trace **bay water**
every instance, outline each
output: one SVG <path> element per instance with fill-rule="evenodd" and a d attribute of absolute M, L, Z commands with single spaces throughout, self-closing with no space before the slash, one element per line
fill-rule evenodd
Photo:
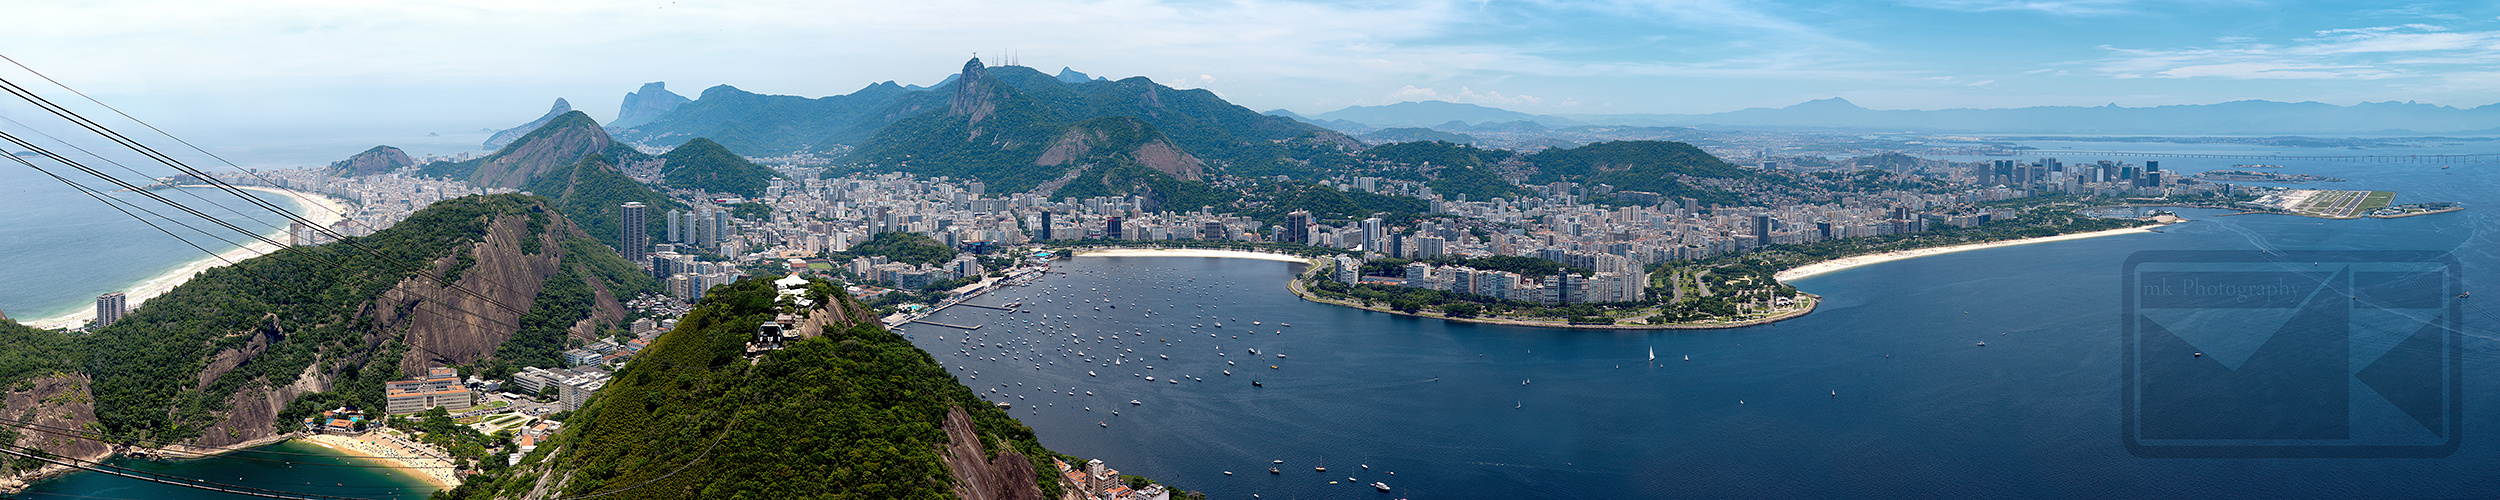
<path fill-rule="evenodd" d="M 2460 446 L 2438 458 L 2143 458 L 2129 451 L 2123 430 L 2122 265 L 2141 250 L 2429 250 L 2454 252 L 2467 290 L 2493 279 L 2492 208 L 2500 205 L 2489 164 L 2322 161 L 2289 162 L 2285 171 L 2351 179 L 2308 188 L 2396 190 L 2399 203 L 2454 200 L 2474 207 L 2462 212 L 2397 219 L 2332 220 L 2185 209 L 2192 221 L 2146 233 L 1938 255 L 1838 271 L 1794 283 L 1826 300 L 1816 312 L 1794 320 L 1743 329 L 1634 331 L 1561 330 L 1442 322 L 1299 301 L 1283 288 L 1302 265 L 1262 260 L 1165 257 L 1076 257 L 1035 286 L 1006 289 L 975 303 L 1023 303 L 1024 313 L 958 307 L 929 318 L 978 330 L 909 325 L 916 342 L 992 401 L 1008 402 L 1049 447 L 1220 498 L 1929 498 L 2133 498 L 2137 497 L 2298 498 L 2478 497 L 2500 494 L 2492 393 L 2491 306 L 2464 298 Z M 2162 158 L 2164 170 L 2191 173 L 2251 160 L 2226 158 Z M 2162 145 L 2178 152 L 2236 153 L 2247 146 Z M 2353 427 L 2408 423 L 2356 412 Z"/>

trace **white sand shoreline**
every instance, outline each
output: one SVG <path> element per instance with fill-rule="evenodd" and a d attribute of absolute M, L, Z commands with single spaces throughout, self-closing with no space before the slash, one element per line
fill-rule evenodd
<path fill-rule="evenodd" d="M 1949 253 L 2041 243 L 2129 234 L 2148 233 L 2167 224 L 2153 225 L 2042 237 L 1906 250 L 1848 257 L 1813 263 L 1781 271 L 1773 277 L 1780 282 L 1788 282 L 1808 277 L 1867 265 Z"/>
<path fill-rule="evenodd" d="M 299 438 L 300 441 L 339 451 L 355 458 L 391 463 L 400 470 L 443 489 L 455 488 L 461 481 L 454 475 L 450 462 L 424 455 L 443 453 L 438 449 L 428 449 L 421 452 L 413 450 L 405 440 L 382 434 L 387 431 L 376 430 L 359 437 L 319 434 Z"/>
<path fill-rule="evenodd" d="M 1138 249 L 1122 248 L 1112 249 L 1082 251 L 1076 256 L 1087 257 L 1190 257 L 1239 258 L 1303 263 L 1310 262 L 1308 258 L 1291 255 L 1230 250 L 1194 249 Z"/>
<path fill-rule="evenodd" d="M 162 295 L 208 269 L 274 252 L 277 246 L 255 240 L 241 247 L 228 250 L 217 255 L 199 258 L 141 282 L 125 292 L 128 307 L 135 309 L 148 300 Z M 348 210 L 344 202 L 324 196 L 277 188 L 257 186 L 236 186 L 241 189 L 276 194 L 293 198 L 302 208 L 296 210 L 298 216 L 326 226 L 344 219 L 342 215 Z M 95 318 L 94 308 L 88 307 L 63 315 L 27 322 L 29 326 L 52 329 L 77 327 Z M 263 235 L 272 240 L 284 241 L 288 236 L 285 228 L 278 229 Z"/>

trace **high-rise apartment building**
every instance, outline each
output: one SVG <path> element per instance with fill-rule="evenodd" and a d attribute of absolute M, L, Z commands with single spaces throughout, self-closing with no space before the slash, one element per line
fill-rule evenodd
<path fill-rule="evenodd" d="M 99 328 L 113 324 L 123 317 L 127 311 L 126 296 L 124 292 L 117 291 L 104 294 L 98 297 L 96 303 L 96 311 L 95 326 Z"/>
<path fill-rule="evenodd" d="M 1313 224 L 1312 214 L 1307 211 L 1293 211 L 1288 214 L 1282 242 L 1307 245 L 1312 243 L 1310 231 Z"/>
<path fill-rule="evenodd" d="M 670 243 L 685 243 L 687 232 L 685 214 L 680 210 L 671 209 L 667 214 L 667 238 Z"/>
<path fill-rule="evenodd" d="M 650 246 L 646 210 L 646 204 L 638 202 L 624 203 L 620 208 L 619 242 L 622 247 L 618 251 L 627 261 L 639 263 L 647 259 Z"/>

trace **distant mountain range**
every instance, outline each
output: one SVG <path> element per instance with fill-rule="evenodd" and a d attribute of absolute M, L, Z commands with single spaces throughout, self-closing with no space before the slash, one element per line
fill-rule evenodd
<path fill-rule="evenodd" d="M 2018 108 L 1919 110 L 1871 110 L 1839 98 L 1828 98 L 1780 108 L 1753 108 L 1712 114 L 1612 114 L 1536 115 L 1471 104 L 1431 101 L 1372 106 L 1355 106 L 1303 118 L 1281 110 L 1269 112 L 1352 133 L 1362 133 L 1374 128 L 1429 127 L 1451 132 L 1460 125 L 1490 122 L 1531 122 L 1554 128 L 1594 125 L 1857 129 L 1906 132 L 2060 134 L 2175 134 L 2208 135 L 2273 134 L 2346 134 L 2375 135 L 2500 133 L 2500 104 L 2468 108 L 2392 101 L 2343 106 L 2314 102 L 2237 101 L 2213 104 L 2142 107 L 2099 106 L 2095 107 L 2047 106 Z"/>
<path fill-rule="evenodd" d="M 1541 123 L 1549 127 L 1561 127 L 1581 124 L 1571 119 L 1554 116 L 1530 114 L 1471 104 L 1436 101 L 1410 101 L 1393 104 L 1376 106 L 1354 106 L 1313 116 L 1315 120 L 1344 120 L 1374 127 L 1431 127 L 1455 121 L 1468 123 L 1530 121 Z"/>
<path fill-rule="evenodd" d="M 1169 190 L 1198 191 L 1182 183 L 1198 181 L 1210 164 L 1261 168 L 1298 164 L 1296 148 L 1357 148 L 1360 143 L 1327 128 L 1260 113 L 1230 103 L 1208 91 L 1175 89 L 1139 76 L 1115 81 L 1063 68 L 1055 75 L 1020 66 L 986 66 L 976 59 L 932 88 L 881 82 L 848 94 L 817 98 L 756 94 L 722 84 L 656 115 L 608 128 L 618 140 L 668 148 L 702 137 L 739 156 L 758 157 L 804 153 L 837 154 L 844 165 L 984 180 L 994 191 L 1054 194 L 1074 180 L 1096 184 L 1076 191 L 1091 194 L 1156 191 L 1159 198 L 1189 198 Z M 621 109 L 658 109 L 649 96 L 666 91 L 653 83 L 626 97 Z M 1097 165 L 1111 170 L 1090 172 Z"/>
<path fill-rule="evenodd" d="M 601 181 L 599 204 L 641 200 L 653 192 L 605 182 L 626 168 L 650 168 L 660 160 L 661 186 L 754 196 L 774 174 L 745 158 L 802 154 L 833 155 L 836 166 L 824 175 L 892 171 L 984 181 L 992 193 L 1031 193 L 1059 198 L 1143 194 L 1153 208 L 1183 210 L 1235 201 L 1241 194 L 1202 182 L 1213 175 L 1312 180 L 1365 170 L 1362 162 L 1412 154 L 1365 155 L 1369 145 L 1439 141 L 1454 144 L 1494 144 L 1518 150 L 1586 150 L 1517 157 L 1531 164 L 1525 179 L 1534 182 L 1590 182 L 1701 199 L 1735 201 L 1727 192 L 1677 183 L 1674 176 L 1720 177 L 1724 164 L 1681 141 L 1700 132 L 1687 128 L 1599 125 L 1585 119 L 1529 114 L 1469 104 L 1420 102 L 1354 107 L 1307 118 L 1284 110 L 1256 113 L 1202 89 L 1175 89 L 1138 76 L 1113 81 L 1062 67 L 1055 75 L 1023 66 L 987 66 L 975 58 L 933 87 L 880 82 L 848 94 L 815 98 L 759 94 L 720 84 L 687 101 L 654 81 L 625 96 L 619 105 L 623 125 L 600 126 L 579 112 L 556 113 L 487 157 L 465 162 L 424 165 L 418 175 L 471 180 L 488 187 L 516 187 L 559 198 L 559 207 L 592 207 L 563 201 L 564 184 L 545 184 L 554 178 Z M 1396 161 L 1443 188 L 1480 198 L 1516 194 L 1518 189 L 1489 172 L 1489 165 L 1442 171 L 1451 164 Z M 677 148 L 656 158 L 628 145 Z M 594 237 L 614 238 L 605 228 L 585 224 Z M 1547 137 L 1547 131 L 1580 134 L 1569 140 Z M 587 221 L 600 214 L 570 214 Z"/>

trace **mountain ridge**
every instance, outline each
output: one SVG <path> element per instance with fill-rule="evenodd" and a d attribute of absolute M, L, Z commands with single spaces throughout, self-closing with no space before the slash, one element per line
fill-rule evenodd
<path fill-rule="evenodd" d="M 493 149 L 502 147 L 509 144 L 524 135 L 541 128 L 554 119 L 574 110 L 565 99 L 559 97 L 554 102 L 549 111 L 538 118 L 515 127 L 499 131 L 490 136 L 483 144 L 485 148 Z"/>

